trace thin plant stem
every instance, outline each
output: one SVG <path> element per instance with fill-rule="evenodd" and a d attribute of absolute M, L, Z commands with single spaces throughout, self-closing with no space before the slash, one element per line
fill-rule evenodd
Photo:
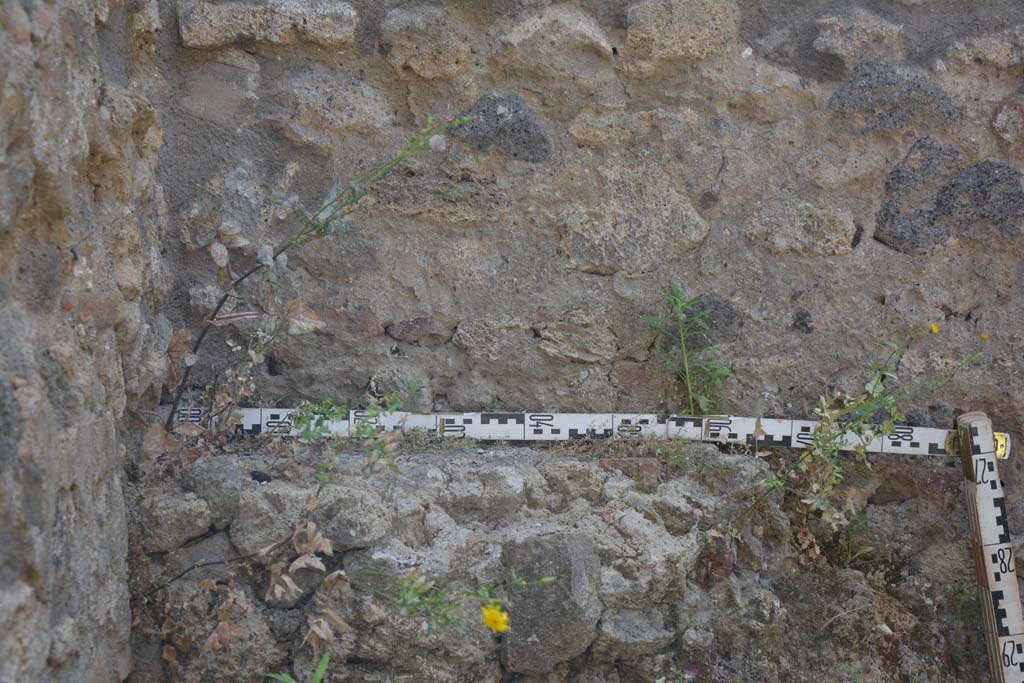
<path fill-rule="evenodd" d="M 691 416 L 696 415 L 694 408 L 694 398 L 689 368 L 688 355 L 686 344 L 685 321 L 685 313 L 679 310 L 677 301 L 677 324 L 680 343 L 680 351 L 683 363 L 685 380 L 689 407 L 689 413 Z"/>
<path fill-rule="evenodd" d="M 312 215 L 303 217 L 303 227 L 274 249 L 270 262 L 260 262 L 232 280 L 225 292 L 217 303 L 211 315 L 205 322 L 191 350 L 192 355 L 197 355 L 210 330 L 216 323 L 220 312 L 239 286 L 251 276 L 266 269 L 283 253 L 295 246 L 324 237 L 329 234 L 327 227 L 340 216 L 351 212 L 364 196 L 368 186 L 386 175 L 404 161 L 428 147 L 430 138 L 439 131 L 445 131 L 466 124 L 472 117 L 460 117 L 438 128 L 430 119 L 418 136 L 412 136 L 406 146 L 399 154 L 379 166 L 349 182 L 348 186 L 349 192 L 343 197 L 336 194 Z M 173 427 L 180 402 L 188 386 L 193 365 L 187 365 L 176 389 L 170 412 L 163 427 L 169 432 Z"/>
<path fill-rule="evenodd" d="M 252 553 L 247 554 L 225 559 L 193 563 L 185 569 L 157 586 L 144 593 L 142 597 L 146 598 L 153 594 L 165 589 L 173 583 L 192 571 L 196 569 L 227 564 L 254 558 L 265 554 L 269 555 L 278 550 L 290 541 L 295 532 L 278 542 L 269 548 Z"/>

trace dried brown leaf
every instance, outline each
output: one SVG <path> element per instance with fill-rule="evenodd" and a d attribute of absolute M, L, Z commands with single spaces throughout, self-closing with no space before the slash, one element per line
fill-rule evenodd
<path fill-rule="evenodd" d="M 210 246 L 210 253 L 216 265 L 220 268 L 224 268 L 228 265 L 229 256 L 227 248 L 219 241 L 213 241 Z"/>
<path fill-rule="evenodd" d="M 177 650 L 186 655 L 190 651 L 192 644 L 192 636 L 188 634 L 176 634 L 171 635 L 170 639 Z"/>
<path fill-rule="evenodd" d="M 162 623 L 160 633 L 163 636 L 167 636 L 172 633 L 177 629 L 178 625 L 172 618 L 168 616 Z"/>
<path fill-rule="evenodd" d="M 270 592 L 272 599 L 283 602 L 292 602 L 299 599 L 302 595 L 301 589 L 294 582 L 289 575 L 285 574 L 279 578 L 278 582 L 271 587 Z"/>
<path fill-rule="evenodd" d="M 352 631 L 352 627 L 339 615 L 331 609 L 323 609 L 323 618 L 329 623 L 332 628 L 342 633 L 344 633 Z"/>
<path fill-rule="evenodd" d="M 229 392 L 225 390 L 221 390 L 215 395 L 213 405 L 213 412 L 220 415 L 225 409 L 234 404 L 234 400 Z"/>
<path fill-rule="evenodd" d="M 217 615 L 218 619 L 227 620 L 233 613 L 243 614 L 247 613 L 251 609 L 245 594 L 241 591 L 233 587 L 223 588 L 225 592 L 224 600 L 218 610 Z"/>
<path fill-rule="evenodd" d="M 168 644 L 163 647 L 161 655 L 161 659 L 176 665 L 178 664 L 177 657 L 177 651 L 173 645 Z"/>
<path fill-rule="evenodd" d="M 217 626 L 204 643 L 202 650 L 205 652 L 218 651 L 229 646 L 235 640 L 241 635 L 241 628 L 233 622 L 225 619 L 218 622 Z"/>
<path fill-rule="evenodd" d="M 238 248 L 249 245 L 250 241 L 234 232 L 227 232 L 222 229 L 219 234 L 220 241 L 226 246 L 230 248 Z"/>
<path fill-rule="evenodd" d="M 167 383 L 170 388 L 176 387 L 180 380 L 181 375 L 180 370 L 181 364 L 185 355 L 188 351 L 188 347 L 191 335 L 187 329 L 181 329 L 171 340 L 166 351 L 168 363 L 167 366 Z"/>
<path fill-rule="evenodd" d="M 814 535 L 806 526 L 795 526 L 794 532 L 799 548 L 799 559 L 802 564 L 811 564 L 817 561 L 821 552 Z"/>
<path fill-rule="evenodd" d="M 326 572 L 326 568 L 323 563 L 316 555 L 310 554 L 304 554 L 293 561 L 289 568 L 289 572 L 295 572 L 301 569 L 312 569 L 321 572 Z"/>
<path fill-rule="evenodd" d="M 189 422 L 181 423 L 174 428 L 175 433 L 185 437 L 194 437 L 202 435 L 205 430 L 199 425 Z"/>
<path fill-rule="evenodd" d="M 311 309 L 298 299 L 294 299 L 287 302 L 284 307 L 284 313 L 288 323 L 288 334 L 303 334 L 325 327 L 326 323 L 320 319 L 318 315 Z"/>
<path fill-rule="evenodd" d="M 308 644 L 316 651 L 323 645 L 327 643 L 333 642 L 334 638 L 333 632 L 328 622 L 322 617 L 314 618 L 309 621 L 309 630 L 302 642 L 303 645 Z"/>
<path fill-rule="evenodd" d="M 328 592 L 332 594 L 342 589 L 348 584 L 349 580 L 346 574 L 343 570 L 336 570 L 325 577 L 323 583 Z"/>
<path fill-rule="evenodd" d="M 153 424 L 147 430 L 144 436 L 143 443 L 143 454 L 146 459 L 154 459 L 158 458 L 166 453 L 177 453 L 180 449 L 180 445 L 176 439 L 165 431 L 162 425 L 158 424 Z"/>
<path fill-rule="evenodd" d="M 286 568 L 286 563 L 277 563 L 271 566 L 271 575 L 266 594 L 264 599 L 268 601 L 291 602 L 298 599 L 302 594 L 301 590 L 295 583 L 288 574 L 284 573 Z"/>
<path fill-rule="evenodd" d="M 315 523 L 310 521 L 302 528 L 296 531 L 292 539 L 294 548 L 300 555 L 321 553 L 328 556 L 333 556 L 333 551 L 331 542 L 327 539 L 318 531 Z"/>

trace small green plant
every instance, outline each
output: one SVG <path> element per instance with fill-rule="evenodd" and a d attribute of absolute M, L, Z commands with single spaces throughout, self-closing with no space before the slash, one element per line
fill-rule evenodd
<path fill-rule="evenodd" d="M 304 443 L 315 444 L 331 437 L 331 422 L 347 419 L 348 415 L 348 410 L 346 406 L 336 404 L 331 397 L 327 397 L 319 403 L 305 405 L 296 410 L 292 417 L 292 425 L 299 433 L 297 438 Z"/>
<path fill-rule="evenodd" d="M 377 423 L 380 418 L 385 417 L 399 410 L 402 404 L 401 398 L 396 395 L 388 395 L 381 398 L 371 397 L 361 419 L 354 425 L 350 427 L 352 435 L 364 439 L 368 456 L 369 464 L 372 467 L 382 463 L 387 465 L 392 471 L 397 471 L 397 465 L 395 461 L 398 451 L 398 432 L 386 431 Z"/>
<path fill-rule="evenodd" d="M 713 349 L 706 341 L 711 329 L 706 319 L 706 311 L 701 307 L 702 296 L 687 298 L 680 284 L 673 282 L 660 288 L 661 295 L 670 306 L 669 316 L 643 316 L 641 320 L 659 332 L 661 336 L 656 343 L 655 350 L 660 359 L 671 369 L 685 390 L 686 403 L 689 415 L 702 415 L 718 409 L 725 380 L 732 375 L 732 371 L 713 356 Z"/>
<path fill-rule="evenodd" d="M 292 416 L 292 425 L 299 433 L 297 438 L 300 442 L 316 447 L 334 438 L 331 428 L 331 422 L 347 419 L 348 411 L 346 406 L 335 404 L 331 397 L 327 397 L 318 404 L 307 404 L 299 408 Z M 336 454 L 329 444 L 322 452 L 322 456 L 314 462 L 315 468 L 314 478 L 317 483 L 317 495 L 333 478 Z"/>
<path fill-rule="evenodd" d="M 864 675 L 857 669 L 845 663 L 839 662 L 839 668 L 851 678 L 854 683 L 866 683 L 867 681 Z"/>
<path fill-rule="evenodd" d="M 861 393 L 854 395 L 837 392 L 822 396 L 815 411 L 818 423 L 811 436 L 811 445 L 801 452 L 790 475 L 796 480 L 801 503 L 805 515 L 817 514 L 835 530 L 849 522 L 849 514 L 857 512 L 846 508 L 836 508 L 833 503 L 833 493 L 843 479 L 843 470 L 839 458 L 840 453 L 852 447 L 858 462 L 867 465 L 866 449 L 872 439 L 892 432 L 896 421 L 905 419 L 898 408 L 896 396 L 886 388 L 885 379 L 896 378 L 892 368 L 901 348 L 897 344 L 882 344 L 890 351 L 884 362 L 871 364 L 868 380 Z"/>
<path fill-rule="evenodd" d="M 684 680 L 682 672 L 678 667 L 672 666 L 667 676 L 659 676 L 655 681 L 655 683 L 675 683 L 678 681 Z"/>
<path fill-rule="evenodd" d="M 382 463 L 394 471 L 397 467 L 395 461 L 398 451 L 398 432 L 383 431 L 380 420 L 400 410 L 425 384 L 417 380 L 406 380 L 401 383 L 401 391 L 381 397 L 367 396 L 367 405 L 354 425 L 350 426 L 350 435 L 364 440 L 369 466 L 374 467 Z M 346 406 L 336 404 L 330 396 L 318 403 L 307 404 L 296 410 L 292 417 L 292 425 L 298 432 L 298 441 L 314 446 L 322 445 L 326 442 L 333 441 L 336 435 L 332 432 L 331 423 L 349 418 Z M 318 484 L 318 492 L 333 479 L 336 455 L 329 444 L 323 451 L 322 457 L 315 462 L 316 471 L 314 477 Z"/>
<path fill-rule="evenodd" d="M 876 548 L 866 540 L 865 535 L 868 527 L 867 516 L 867 508 L 861 510 L 839 534 L 838 543 L 838 565 L 843 568 L 855 568 L 863 566 L 874 555 Z"/>
<path fill-rule="evenodd" d="M 306 683 L 321 683 L 326 672 L 329 662 L 329 653 L 325 653 L 319 662 L 312 676 Z M 300 683 L 291 676 L 287 674 L 281 674 L 264 674 L 264 677 L 272 679 L 281 683 Z"/>
<path fill-rule="evenodd" d="M 853 395 L 840 392 L 831 392 L 822 396 L 815 411 L 818 424 L 812 434 L 810 445 L 801 452 L 792 466 L 784 467 L 782 473 L 787 484 L 786 491 L 798 497 L 800 513 L 804 521 L 816 514 L 835 530 L 847 525 L 858 512 L 850 501 L 846 506 L 835 507 L 835 492 L 845 476 L 840 457 L 841 451 L 853 450 L 858 463 L 870 468 L 866 453 L 869 442 L 893 432 L 896 423 L 906 420 L 899 408 L 899 403 L 913 401 L 930 394 L 949 383 L 958 372 L 983 357 L 979 349 L 959 363 L 950 362 L 949 367 L 916 391 L 899 394 L 891 386 L 897 379 L 895 368 L 904 350 L 899 344 L 883 341 L 880 346 L 888 351 L 884 360 L 870 364 L 868 378 L 860 392 Z M 840 549 L 850 564 L 862 561 L 874 550 L 856 538 L 856 532 L 845 537 L 846 550 Z"/>
<path fill-rule="evenodd" d="M 429 579 L 417 574 L 410 574 L 396 580 L 397 593 L 392 599 L 402 617 L 417 615 L 425 616 L 427 620 L 427 633 L 431 634 L 439 628 L 447 629 L 459 625 L 457 614 L 461 602 L 451 599 L 446 593 L 445 585 L 440 581 Z"/>
<path fill-rule="evenodd" d="M 971 591 L 967 590 L 963 585 L 957 584 L 953 590 L 953 596 L 951 613 L 953 629 L 959 633 L 963 631 L 972 620 L 976 618 L 979 613 L 979 609 L 975 594 Z"/>
<path fill-rule="evenodd" d="M 506 632 L 510 626 L 510 616 L 506 602 L 496 596 L 496 592 L 507 587 L 549 586 L 558 581 L 556 577 L 544 577 L 535 581 L 527 581 L 517 576 L 513 570 L 510 578 L 495 586 L 482 586 L 472 593 L 449 594 L 444 583 L 413 573 L 396 580 L 397 593 L 390 600 L 397 605 L 402 616 L 421 616 L 426 618 L 428 635 L 439 629 L 463 628 L 457 612 L 464 602 L 480 602 L 482 620 L 489 629 L 497 633 Z"/>
<path fill-rule="evenodd" d="M 397 466 L 395 462 L 398 452 L 400 433 L 396 431 L 385 432 L 379 423 L 380 419 L 391 415 L 412 403 L 414 397 L 424 386 L 424 382 L 417 380 L 404 380 L 400 383 L 401 388 L 397 393 L 389 394 L 379 398 L 370 396 L 362 418 L 354 427 L 353 435 L 364 438 L 370 467 L 384 464 L 393 471 L 397 471 Z"/>

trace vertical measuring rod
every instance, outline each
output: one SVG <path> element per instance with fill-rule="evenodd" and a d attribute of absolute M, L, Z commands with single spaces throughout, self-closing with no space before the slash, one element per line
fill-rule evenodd
<path fill-rule="evenodd" d="M 996 445 L 991 422 L 983 412 L 971 412 L 959 416 L 957 423 L 959 434 L 959 447 L 964 474 L 964 487 L 971 530 L 974 555 L 989 663 L 993 680 L 999 683 L 1024 683 L 1024 623 L 1008 521 L 1006 500 L 997 465 Z"/>

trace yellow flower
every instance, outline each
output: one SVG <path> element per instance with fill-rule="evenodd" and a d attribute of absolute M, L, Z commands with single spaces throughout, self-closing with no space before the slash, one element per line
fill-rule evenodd
<path fill-rule="evenodd" d="M 504 610 L 503 606 L 497 603 L 489 603 L 481 606 L 482 615 L 484 624 L 491 630 L 496 633 L 502 633 L 508 631 L 510 627 L 510 615 Z"/>
<path fill-rule="evenodd" d="M 989 339 L 989 336 L 987 332 L 983 332 L 980 334 L 980 338 L 983 342 L 984 341 Z"/>
<path fill-rule="evenodd" d="M 939 328 L 937 324 L 933 323 L 932 323 L 929 328 L 929 329 L 932 334 L 936 334 L 939 332 Z"/>

